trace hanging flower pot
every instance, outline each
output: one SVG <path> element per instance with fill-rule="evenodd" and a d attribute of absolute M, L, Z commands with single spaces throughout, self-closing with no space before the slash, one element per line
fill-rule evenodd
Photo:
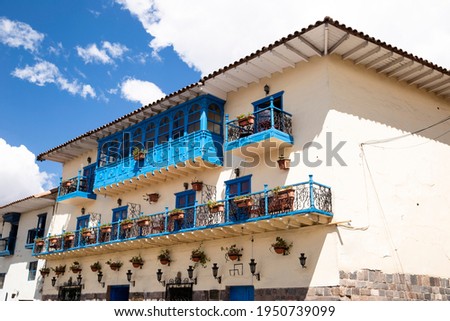
<path fill-rule="evenodd" d="M 201 191 L 203 186 L 203 182 L 199 181 L 194 181 L 190 184 L 192 185 L 192 189 L 195 191 Z"/>
<path fill-rule="evenodd" d="M 136 256 L 135 256 L 130 259 L 130 263 L 131 262 L 133 267 L 136 268 L 142 268 L 143 264 L 144 266 L 144 261 L 140 255 Z"/>
<path fill-rule="evenodd" d="M 170 253 L 168 249 L 163 249 L 165 250 L 161 250 L 161 251 L 157 258 L 159 260 L 162 265 L 170 265 Z"/>
<path fill-rule="evenodd" d="M 92 272 L 96 272 L 100 270 L 101 270 L 101 263 L 100 265 L 99 261 L 96 262 L 91 265 L 90 266 Z"/>
<path fill-rule="evenodd" d="M 288 170 L 290 167 L 290 159 L 281 158 L 276 162 L 278 162 L 279 168 L 282 170 Z"/>
<path fill-rule="evenodd" d="M 109 260 L 105 263 L 110 266 L 111 270 L 116 271 L 120 270 L 120 269 L 123 264 L 121 261 L 111 261 Z"/>
<path fill-rule="evenodd" d="M 50 272 L 50 268 L 44 267 L 40 269 L 40 273 L 42 277 L 44 277 L 48 276 Z"/>
<path fill-rule="evenodd" d="M 42 239 L 36 239 L 35 242 L 35 246 L 38 247 L 43 246 L 45 243 L 46 242 Z"/>

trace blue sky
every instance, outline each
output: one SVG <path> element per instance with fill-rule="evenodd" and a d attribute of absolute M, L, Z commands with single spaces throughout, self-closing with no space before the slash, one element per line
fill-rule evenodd
<path fill-rule="evenodd" d="M 278 39 L 328 16 L 349 26 L 446 68 L 450 67 L 449 49 L 450 29 L 447 16 L 450 5 L 438 0 L 429 0 L 426 7 L 417 8 L 408 1 L 381 0 L 373 3 L 349 0 L 316 2 L 297 0 L 270 1 L 266 0 L 230 1 L 206 0 L 191 1 L 181 0 L 39 0 L 0 1 L 0 205 L 55 186 L 61 174 L 61 165 L 53 162 L 35 162 L 36 155 L 100 126 L 161 97 L 199 80 L 203 76 L 239 59 Z"/>

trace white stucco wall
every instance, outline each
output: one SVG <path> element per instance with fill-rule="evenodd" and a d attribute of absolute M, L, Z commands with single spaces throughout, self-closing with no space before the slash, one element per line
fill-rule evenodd
<path fill-rule="evenodd" d="M 298 64 L 295 69 L 289 69 L 229 94 L 225 108 L 231 119 L 238 114 L 254 110 L 251 103 L 264 97 L 263 85 L 268 84 L 272 94 L 283 90 L 284 110 L 293 115 L 294 145 L 283 153 L 293 161 L 290 171 L 283 171 L 260 162 L 251 167 L 244 167 L 235 156 L 224 168 L 206 170 L 194 175 L 208 185 L 216 185 L 218 198 L 223 198 L 225 181 L 234 177 L 233 168 L 241 167 L 241 176 L 252 174 L 252 191 L 262 190 L 265 183 L 272 187 L 306 181 L 311 173 L 316 181 L 332 187 L 334 223 L 344 222 L 336 225 L 313 227 L 257 234 L 252 237 L 248 235 L 220 240 L 204 241 L 204 247 L 211 260 L 207 269 L 198 268 L 195 273 L 199 280 L 196 290 L 221 289 L 228 285 L 243 285 L 254 284 L 255 288 L 303 287 L 339 284 L 339 271 L 354 271 L 364 268 L 381 270 L 387 273 L 406 273 L 450 277 L 449 260 L 450 248 L 445 228 L 450 222 L 447 214 L 450 170 L 445 163 L 450 156 L 449 124 L 445 123 L 414 135 L 409 135 L 391 142 L 361 145 L 371 141 L 400 137 L 429 126 L 449 116 L 450 104 L 425 92 L 336 57 L 325 57 Z M 97 200 L 74 206 L 59 206 L 52 223 L 55 231 L 76 229 L 76 218 L 84 207 L 89 212 L 102 213 L 102 223 L 111 221 L 112 208 L 117 207 L 117 199 L 121 197 L 123 205 L 129 202 L 142 204 L 142 213 L 149 214 L 163 211 L 166 206 L 173 208 L 175 204 L 174 193 L 184 190 L 183 183 L 194 179 L 192 175 L 109 197 L 98 195 Z M 118 259 L 124 262 L 124 267 L 118 272 L 113 272 L 106 266 L 105 281 L 108 285 L 127 284 L 125 273 L 131 268 L 137 284 L 131 292 L 162 291 L 162 286 L 156 282 L 156 270 L 163 267 L 155 260 L 160 248 L 143 249 L 118 252 L 113 254 L 84 257 L 78 259 L 84 267 L 83 277 L 87 293 L 104 291 L 96 281 L 96 274 L 89 271 L 89 265 L 98 260 L 103 263 L 110 259 Z M 163 268 L 165 279 L 174 278 L 179 271 L 187 278 L 186 268 L 193 263 L 189 260 L 190 251 L 199 243 L 189 243 L 178 245 L 168 245 L 174 256 L 171 266 Z M 244 276 L 230 277 L 231 262 L 226 262 L 219 247 L 237 244 L 244 247 L 243 266 Z M 279 256 L 268 250 L 277 235 L 295 242 L 290 256 Z M 65 165 L 64 172 L 67 176 L 76 175 L 76 171 L 84 166 L 87 155 L 96 155 L 95 150 Z M 252 256 L 257 260 L 257 271 L 261 273 L 261 281 L 255 281 L 249 274 L 248 262 Z M 140 253 L 146 262 L 142 270 L 132 270 L 129 258 Z M 334 159 L 327 163 L 327 153 L 341 142 L 345 142 L 338 153 L 345 165 Z M 148 204 L 143 199 L 143 194 L 157 192 L 162 196 L 156 204 Z M 222 285 L 213 279 L 211 270 L 212 262 L 219 263 Z M 298 257 L 303 251 L 308 258 L 306 270 L 300 267 Z M 46 283 L 44 287 L 45 293 L 56 294 L 56 290 Z M 71 276 L 69 272 L 57 282 L 64 282 Z M 69 266 L 74 260 L 60 260 Z M 279 152 L 274 150 L 272 157 L 276 160 Z M 55 266 L 60 261 L 50 261 Z"/>
<path fill-rule="evenodd" d="M 0 273 L 6 273 L 3 289 L 0 289 L 0 301 L 9 300 L 19 301 L 20 300 L 40 300 L 42 293 L 42 278 L 38 270 L 45 265 L 45 261 L 37 259 L 31 255 L 32 250 L 24 247 L 27 241 L 28 230 L 36 228 L 39 214 L 47 213 L 47 218 L 46 222 L 47 228 L 53 212 L 53 207 L 50 206 L 37 210 L 21 213 L 14 254 L 10 256 L 0 258 Z M 36 276 L 34 280 L 28 280 L 29 270 L 29 262 L 38 261 Z M 11 224 L 5 223 L 5 227 Z M 2 234 L 6 237 L 9 233 L 7 234 Z"/>

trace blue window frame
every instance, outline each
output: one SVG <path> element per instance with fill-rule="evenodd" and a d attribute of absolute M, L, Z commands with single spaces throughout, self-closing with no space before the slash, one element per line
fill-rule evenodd
<path fill-rule="evenodd" d="M 32 261 L 34 262 L 29 262 L 28 280 L 28 281 L 32 281 L 35 280 L 36 276 L 38 261 Z"/>
<path fill-rule="evenodd" d="M 43 237 L 44 235 L 46 221 L 47 213 L 37 215 L 38 219 L 36 228 L 35 228 L 28 230 L 27 240 L 26 243 L 25 247 L 31 249 L 36 238 Z"/>
<path fill-rule="evenodd" d="M 200 130 L 201 106 L 197 104 L 195 104 L 189 109 L 188 118 L 188 128 L 187 132 L 190 133 Z"/>
<path fill-rule="evenodd" d="M 196 194 L 194 190 L 188 190 L 186 191 L 180 192 L 175 194 L 176 200 L 175 208 L 181 208 L 190 207 L 195 205 L 195 202 Z"/>
<path fill-rule="evenodd" d="M 279 121 L 283 107 L 283 95 L 284 91 L 282 91 L 272 95 L 259 100 L 252 103 L 254 108 L 255 122 L 255 126 L 254 131 L 259 132 L 270 129 L 272 127 L 271 112 L 270 107 L 272 103 L 275 108 L 273 110 L 274 124 L 275 128 L 279 128 Z"/>
<path fill-rule="evenodd" d="M 176 200 L 175 205 L 176 208 L 186 208 L 183 221 L 177 221 L 179 220 L 174 221 L 174 232 L 180 229 L 183 227 L 187 228 L 193 226 L 194 216 L 194 212 L 193 207 L 195 204 L 196 196 L 196 192 L 193 190 L 186 190 L 186 191 L 175 193 Z"/>
<path fill-rule="evenodd" d="M 233 198 L 237 196 L 249 194 L 251 193 L 251 174 L 246 176 L 237 178 L 225 182 L 226 184 L 226 198 Z M 250 214 L 248 208 L 238 208 L 234 201 L 230 200 L 228 203 L 228 213 L 230 221 L 239 221 L 244 220 L 248 218 Z"/>
<path fill-rule="evenodd" d="M 80 229 L 84 228 L 88 227 L 89 223 L 89 221 L 90 215 L 85 215 L 77 217 L 76 231 L 77 230 L 82 230 Z"/>
<path fill-rule="evenodd" d="M 207 121 L 207 128 L 209 131 L 219 135 L 223 134 L 222 133 L 222 114 L 221 110 L 217 104 L 211 104 L 208 106 Z"/>
<path fill-rule="evenodd" d="M 127 206 L 123 206 L 116 208 L 112 209 L 112 224 L 113 226 L 111 234 L 112 234 L 112 239 L 116 239 L 118 234 L 120 231 L 119 221 L 123 220 L 123 219 L 127 218 L 128 212 L 128 206 L 126 205 Z M 124 233 L 123 235 L 120 236 L 124 236 Z"/>
<path fill-rule="evenodd" d="M 241 177 L 235 179 L 229 180 L 225 182 L 226 186 L 226 192 L 227 198 L 230 198 L 241 195 L 245 195 L 251 193 L 251 176 L 253 175 L 249 175 Z"/>

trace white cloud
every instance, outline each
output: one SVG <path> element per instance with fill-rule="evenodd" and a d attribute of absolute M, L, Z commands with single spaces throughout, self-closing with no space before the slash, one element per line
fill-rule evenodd
<path fill-rule="evenodd" d="M 34 30 L 32 27 L 25 23 L 17 21 L 13 21 L 3 17 L 0 17 L 0 42 L 6 45 L 13 47 L 22 47 L 33 52 L 36 51 L 39 45 L 44 38 L 44 35 Z"/>
<path fill-rule="evenodd" d="M 35 155 L 24 146 L 22 145 L 18 147 L 9 145 L 4 139 L 0 138 L 0 178 L 0 206 L 7 204 L 16 200 L 24 198 L 54 187 L 57 179 L 56 175 L 41 171 L 36 163 Z"/>
<path fill-rule="evenodd" d="M 70 81 L 65 78 L 54 64 L 46 61 L 39 61 L 33 66 L 26 65 L 24 68 L 16 68 L 12 73 L 12 75 L 22 80 L 26 80 L 39 86 L 44 86 L 47 84 L 54 84 L 60 88 L 74 95 L 80 95 L 84 98 L 89 96 L 95 99 L 96 95 L 95 92 L 91 86 L 78 83 L 78 80 Z"/>
<path fill-rule="evenodd" d="M 450 38 L 450 25 L 446 16 L 450 9 L 450 2 L 438 0 L 429 0 L 426 6 L 419 10 L 408 0 L 365 2 L 360 0 L 322 1 L 287 0 L 275 2 L 267 0 L 227 1 L 205 0 L 190 1 L 176 0 L 116 0 L 122 7 L 138 18 L 144 28 L 153 38 L 149 44 L 156 56 L 161 49 L 171 46 L 185 63 L 198 70 L 204 75 L 231 63 L 283 37 L 329 16 L 349 26 L 425 59 L 444 66 L 450 66 L 450 57 L 442 40 Z"/>
<path fill-rule="evenodd" d="M 83 59 L 86 64 L 89 63 L 96 63 L 109 64 L 113 63 L 113 61 L 104 50 L 102 50 L 98 49 L 96 44 L 92 44 L 84 48 L 78 46 L 76 47 L 78 55 Z"/>
<path fill-rule="evenodd" d="M 111 43 L 107 41 L 106 41 L 104 42 L 103 43 L 103 48 L 114 58 L 121 58 L 126 51 L 128 51 L 128 48 L 125 46 L 121 44 L 117 43 Z"/>
<path fill-rule="evenodd" d="M 122 82 L 120 86 L 121 92 L 122 97 L 130 101 L 140 102 L 142 106 L 151 103 L 165 96 L 165 95 L 158 86 L 151 82 L 134 79 L 130 78 Z"/>
<path fill-rule="evenodd" d="M 119 43 L 111 43 L 107 41 L 103 41 L 101 49 L 98 48 L 96 44 L 91 44 L 84 48 L 77 46 L 76 49 L 79 56 L 83 59 L 86 64 L 89 63 L 114 64 L 114 59 L 120 58 L 121 59 L 125 52 L 129 50 L 127 47 Z"/>

